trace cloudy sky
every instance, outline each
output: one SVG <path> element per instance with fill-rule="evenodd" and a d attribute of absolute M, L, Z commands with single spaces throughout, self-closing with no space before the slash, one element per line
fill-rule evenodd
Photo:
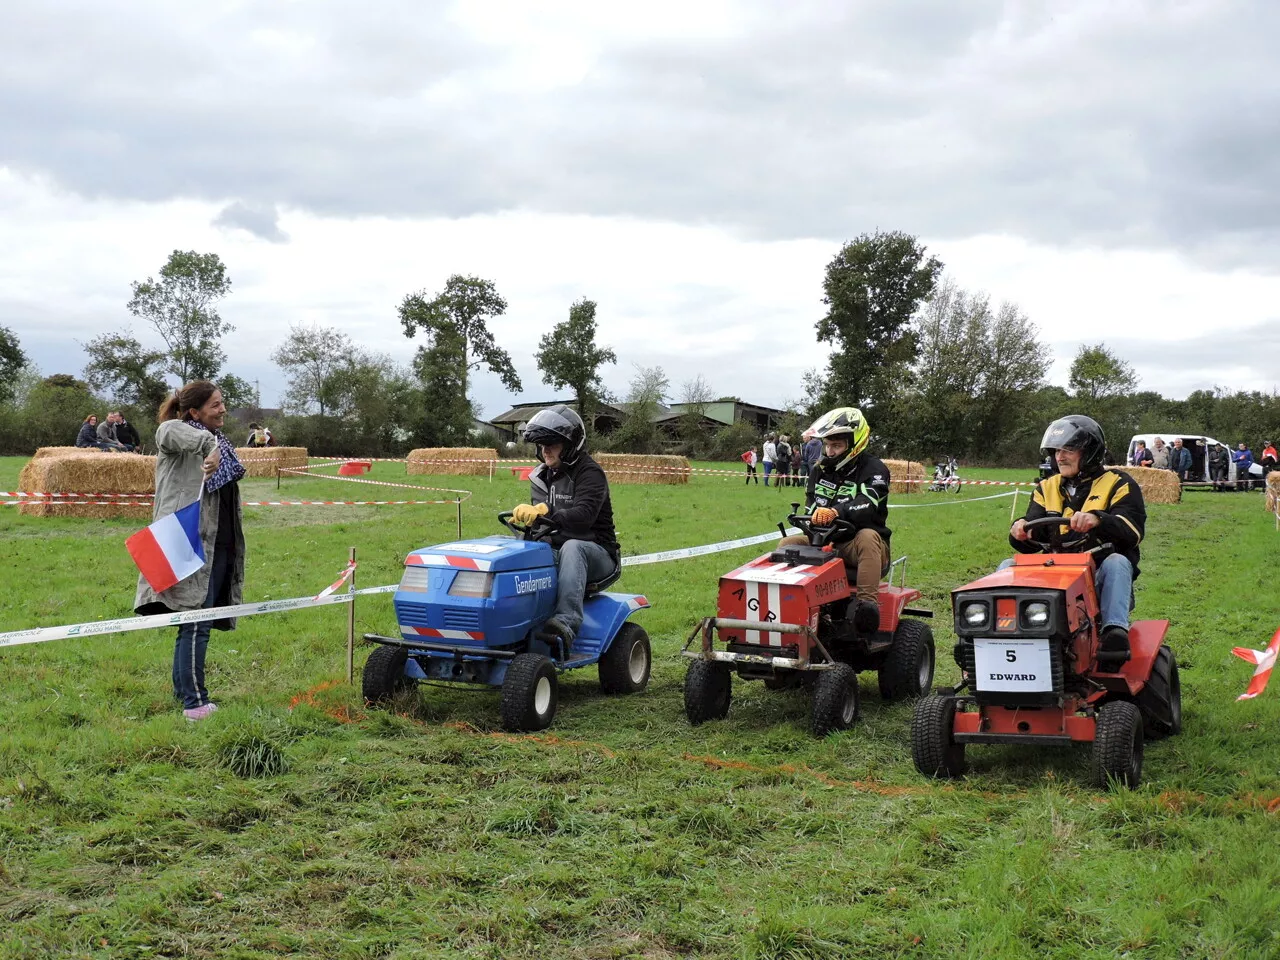
<path fill-rule="evenodd" d="M 1103 341 L 1135 366 L 1144 388 L 1179 397 L 1199 387 L 1276 390 L 1280 382 L 1280 3 L 1221 0 L 1005 0 L 707 0 L 609 4 L 591 0 L 385 0 L 360 6 L 334 0 L 201 3 L 9 0 L 0 9 L 0 316 L 44 372 L 79 372 L 86 359 L 77 344 L 113 327 L 154 339 L 125 309 L 131 282 L 155 274 L 175 248 L 219 253 L 234 283 L 221 313 L 238 328 L 226 343 L 230 371 L 260 383 L 265 406 L 277 401 L 284 382 L 268 356 L 293 322 L 339 327 L 363 344 L 407 361 L 415 347 L 400 331 L 394 309 L 407 292 L 439 290 L 454 272 L 491 278 L 510 305 L 493 332 L 516 359 L 528 400 L 551 397 L 531 357 L 539 339 L 583 295 L 597 301 L 601 337 L 620 357 L 606 378 L 621 393 L 637 364 L 663 366 L 674 388 L 701 372 L 715 390 L 774 406 L 800 395 L 802 371 L 826 363 L 815 337 L 824 267 L 845 240 L 880 227 L 918 234 L 961 286 L 1020 304 L 1058 356 L 1050 377 L 1061 384 L 1078 345 Z M 481 374 L 475 392 L 485 415 L 499 414 L 510 398 L 493 375 Z"/>

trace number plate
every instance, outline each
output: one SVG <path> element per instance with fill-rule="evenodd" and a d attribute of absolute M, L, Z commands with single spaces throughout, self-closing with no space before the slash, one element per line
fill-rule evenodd
<path fill-rule="evenodd" d="M 1048 639 L 975 639 L 975 687 L 982 691 L 1028 692 L 1049 692 L 1053 690 L 1053 679 Z"/>

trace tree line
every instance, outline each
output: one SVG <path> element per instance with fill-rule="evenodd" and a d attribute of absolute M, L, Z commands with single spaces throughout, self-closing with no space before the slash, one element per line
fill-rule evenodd
<path fill-rule="evenodd" d="M 1073 361 L 1066 388 L 1044 381 L 1052 357 L 1036 326 L 1016 304 L 963 288 L 914 236 L 896 231 L 876 231 L 845 243 L 824 269 L 824 314 L 815 321 L 816 342 L 831 347 L 826 365 L 806 371 L 775 428 L 796 437 L 822 410 L 856 404 L 867 414 L 880 453 L 931 461 L 951 454 L 970 464 L 1027 464 L 1035 459 L 1045 423 L 1067 412 L 1083 412 L 1101 421 L 1114 450 L 1122 453 L 1131 433 L 1181 430 L 1256 444 L 1280 425 L 1280 400 L 1274 394 L 1200 390 L 1179 401 L 1141 390 L 1132 368 L 1102 343 L 1082 346 Z M 454 274 L 439 292 L 418 291 L 405 296 L 395 311 L 403 334 L 418 345 L 408 364 L 360 346 L 338 328 L 295 324 L 270 355 L 287 379 L 282 418 L 271 424 L 278 443 L 305 446 L 317 455 L 398 455 L 415 446 L 493 445 L 497 437 L 476 438 L 476 412 L 469 395 L 474 370 L 489 369 L 515 394 L 523 388 L 510 354 L 497 344 L 490 327 L 508 308 L 492 280 Z M 39 375 L 11 331 L 0 326 L 0 452 L 24 454 L 41 445 L 69 445 L 86 413 L 122 408 L 147 441 L 154 429 L 154 413 L 174 380 L 211 379 L 219 383 L 230 408 L 262 413 L 254 386 L 229 370 L 221 339 L 233 329 L 217 308 L 231 290 L 231 279 L 217 254 L 174 250 L 157 277 L 133 283 L 126 309 L 154 332 L 164 349 L 145 347 L 128 327 L 81 343 L 88 359 L 80 374 Z M 572 394 L 588 426 L 602 403 L 616 404 L 626 412 L 619 428 L 592 441 L 597 448 L 639 453 L 675 450 L 701 458 L 732 459 L 762 438 L 746 423 L 709 428 L 704 411 L 719 396 L 701 374 L 679 388 L 684 410 L 672 433 L 660 431 L 653 418 L 676 396 L 662 368 L 637 366 L 625 392 L 615 396 L 606 386 L 602 369 L 617 362 L 616 352 L 598 341 L 596 302 L 583 298 L 570 305 L 567 318 L 542 335 L 534 357 L 545 384 Z"/>

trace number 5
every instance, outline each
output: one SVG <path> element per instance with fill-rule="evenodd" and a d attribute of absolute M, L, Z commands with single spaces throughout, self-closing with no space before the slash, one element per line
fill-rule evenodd
<path fill-rule="evenodd" d="M 1011 663 L 1016 661 L 1016 654 L 1014 650 L 1006 650 L 1005 653 L 1006 661 Z"/>

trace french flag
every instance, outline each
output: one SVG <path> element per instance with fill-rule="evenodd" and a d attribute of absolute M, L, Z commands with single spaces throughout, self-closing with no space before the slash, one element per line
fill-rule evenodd
<path fill-rule="evenodd" d="M 200 517 L 200 499 L 157 521 L 126 539 L 126 547 L 143 576 L 155 592 L 163 592 L 201 569 L 205 562 L 205 556 L 199 533 Z"/>

